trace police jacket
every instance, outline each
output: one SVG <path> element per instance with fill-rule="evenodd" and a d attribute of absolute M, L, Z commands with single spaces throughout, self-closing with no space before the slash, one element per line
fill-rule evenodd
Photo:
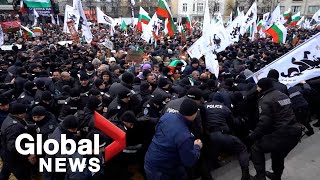
<path fill-rule="evenodd" d="M 64 118 L 68 115 L 74 115 L 78 110 L 82 110 L 84 108 L 82 107 L 81 106 L 81 101 L 80 99 L 76 101 L 75 100 L 71 100 L 69 97 L 64 103 L 61 108 L 61 110 L 59 114 L 58 119 L 59 121 L 63 121 Z"/>
<path fill-rule="evenodd" d="M 122 101 L 117 97 L 110 103 L 110 105 L 108 107 L 107 112 L 103 115 L 107 118 L 111 118 L 111 117 L 119 114 L 123 114 L 125 111 L 130 110 L 131 110 L 129 106 L 129 104 L 127 104 Z"/>
<path fill-rule="evenodd" d="M 32 104 L 34 104 L 34 98 L 32 94 L 28 91 L 26 90 L 24 90 L 24 93 L 23 91 L 19 97 L 18 96 L 17 102 L 20 103 L 21 103 L 30 107 L 31 107 Z"/>
<path fill-rule="evenodd" d="M 42 121 L 36 122 L 36 125 L 40 128 L 40 132 L 43 136 L 43 141 L 45 141 L 51 133 L 55 130 L 58 125 L 57 121 L 55 117 L 52 113 L 48 112 L 47 112 L 44 119 Z"/>
<path fill-rule="evenodd" d="M 132 86 L 131 85 L 126 83 L 122 81 L 119 83 L 113 83 L 110 88 L 109 91 L 109 92 L 112 97 L 115 97 L 119 94 L 117 93 L 121 91 L 119 90 L 124 88 L 127 89 L 132 90 Z"/>
<path fill-rule="evenodd" d="M 205 103 L 204 106 L 203 120 L 204 127 L 207 133 L 218 132 L 229 133 L 230 131 L 229 125 L 232 125 L 233 119 L 232 113 L 231 110 L 221 103 L 216 101 Z"/>
<path fill-rule="evenodd" d="M 26 126 L 26 123 L 22 120 L 15 117 L 11 114 L 9 114 L 2 124 L 1 129 L 1 139 L 2 151 L 3 155 L 12 160 L 14 162 L 8 162 L 11 163 L 17 163 L 21 160 L 26 160 L 26 157 L 18 153 L 15 146 L 15 142 L 17 138 L 20 134 L 27 133 L 28 133 Z M 25 143 L 21 143 L 22 146 Z"/>
<path fill-rule="evenodd" d="M 291 102 L 290 98 L 286 95 L 272 88 L 261 93 L 261 97 L 258 102 L 259 108 L 259 121 L 256 127 L 250 136 L 253 140 L 257 140 L 261 138 L 265 135 L 270 134 L 282 128 L 295 123 L 296 121 Z"/>
<path fill-rule="evenodd" d="M 2 111 L 0 109 L 0 128 L 2 124 L 7 117 L 8 116 L 8 112 Z"/>
<path fill-rule="evenodd" d="M 172 99 L 171 98 L 172 96 L 169 92 L 169 91 L 164 90 L 158 87 L 153 91 L 152 95 L 157 96 L 159 94 L 166 98 Z"/>
<path fill-rule="evenodd" d="M 309 89 L 311 92 L 311 88 L 308 84 L 304 84 L 304 86 L 302 87 L 298 86 L 294 86 L 288 89 L 289 96 L 292 102 L 292 106 L 294 110 L 304 107 L 304 108 L 308 108 L 308 103 L 306 99 L 304 97 L 304 92 L 308 91 Z"/>
<path fill-rule="evenodd" d="M 288 95 L 288 93 L 287 86 L 279 82 L 278 80 L 274 79 L 271 78 L 272 82 L 273 81 L 272 85 L 273 83 L 273 88 L 287 95 Z"/>
<path fill-rule="evenodd" d="M 176 168 L 182 166 L 186 167 L 190 167 L 194 165 L 199 158 L 200 154 L 200 148 L 198 145 L 194 145 L 194 141 L 195 139 L 188 128 L 188 121 L 180 114 L 167 113 L 161 117 L 159 122 L 156 127 L 156 132 L 149 147 L 145 157 L 145 166 L 156 170 L 161 172 L 165 172 L 169 174 L 174 174 Z"/>

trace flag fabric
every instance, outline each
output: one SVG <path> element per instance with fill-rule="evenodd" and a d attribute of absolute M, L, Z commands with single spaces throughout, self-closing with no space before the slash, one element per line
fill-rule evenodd
<path fill-rule="evenodd" d="M 60 19 L 58 14 L 56 17 L 57 21 L 57 25 L 61 26 L 60 25 Z"/>
<path fill-rule="evenodd" d="M 229 17 L 229 20 L 227 24 L 227 25 L 231 24 L 231 23 L 233 19 L 232 14 L 232 10 Z"/>
<path fill-rule="evenodd" d="M 153 37 L 157 42 L 159 40 L 159 36 L 157 35 L 155 31 L 152 31 L 153 35 Z"/>
<path fill-rule="evenodd" d="M 221 13 L 218 13 L 216 18 L 217 22 L 215 23 L 218 23 L 222 25 L 224 25 L 224 23 Z"/>
<path fill-rule="evenodd" d="M 296 33 L 293 37 L 292 44 L 294 47 L 296 46 L 299 40 L 299 38 L 297 34 Z"/>
<path fill-rule="evenodd" d="M 20 0 L 20 7 L 19 12 L 21 12 L 23 14 L 27 14 L 28 13 L 24 5 L 24 4 L 23 0 Z"/>
<path fill-rule="evenodd" d="M 143 26 L 147 26 L 151 19 L 147 12 L 141 7 L 140 8 L 138 19 L 137 28 L 140 32 L 143 32 L 143 28 L 144 30 Z"/>
<path fill-rule="evenodd" d="M 169 36 L 173 36 L 176 31 L 176 27 L 175 27 L 172 14 L 168 5 L 166 1 L 164 0 L 159 0 L 159 1 L 156 13 L 157 13 L 157 15 L 168 19 L 168 22 L 165 24 L 167 29 L 168 29 L 168 34 Z"/>
<path fill-rule="evenodd" d="M 204 42 L 204 38 L 203 36 L 199 38 L 195 43 L 191 45 L 187 51 L 190 57 L 192 58 L 196 58 L 198 59 L 202 57 L 203 53 L 202 54 L 202 50 L 201 48 Z"/>
<path fill-rule="evenodd" d="M 319 51 L 320 33 L 318 33 L 285 55 L 279 58 L 272 63 L 260 70 L 255 73 L 252 76 L 256 83 L 260 79 L 267 77 L 269 70 L 274 69 L 278 71 L 280 76 L 278 81 L 290 87 L 294 86 L 302 81 L 306 81 L 315 77 L 320 76 L 320 69 L 318 68 L 320 56 L 318 52 Z"/>
<path fill-rule="evenodd" d="M 101 11 L 99 7 L 98 6 L 96 10 L 97 14 L 97 22 L 100 23 L 104 24 L 108 24 L 113 27 L 116 25 L 116 21 L 112 18 L 109 16 L 108 16 Z"/>
<path fill-rule="evenodd" d="M 316 21 L 316 22 L 320 22 L 320 9 L 313 15 L 312 19 Z"/>
<path fill-rule="evenodd" d="M 239 7 L 237 7 L 236 12 L 236 17 L 240 15 L 240 12 Z"/>
<path fill-rule="evenodd" d="M 189 16 L 190 15 L 187 15 L 185 24 L 187 28 L 190 33 L 192 32 L 191 24 L 191 20 Z"/>
<path fill-rule="evenodd" d="M 143 32 L 141 36 L 141 38 L 147 42 L 149 42 L 152 37 L 153 37 L 154 25 L 157 24 L 158 20 L 158 17 L 156 13 L 152 16 L 152 17 L 146 28 Z"/>
<path fill-rule="evenodd" d="M 52 24 L 56 24 L 56 22 L 54 18 L 53 14 L 50 14 L 51 18 L 51 22 Z"/>
<path fill-rule="evenodd" d="M 205 61 L 206 69 L 207 69 L 213 74 L 214 74 L 217 79 L 218 79 L 219 71 L 219 64 L 217 58 L 217 56 L 211 52 L 209 52 L 205 54 Z"/>
<path fill-rule="evenodd" d="M 42 36 L 43 34 L 43 32 L 41 28 L 39 27 L 33 27 L 33 29 L 32 30 L 35 36 Z"/>
<path fill-rule="evenodd" d="M 288 20 L 290 16 L 291 9 L 289 8 L 288 10 L 283 13 L 284 20 L 288 21 Z"/>
<path fill-rule="evenodd" d="M 231 24 L 228 25 L 226 29 L 227 32 L 230 36 L 230 40 L 233 42 L 238 42 L 239 40 L 240 32 L 241 24 L 242 26 L 244 19 L 244 15 L 242 11 L 231 23 Z"/>
<path fill-rule="evenodd" d="M 126 31 L 127 31 L 127 26 L 125 22 L 126 21 L 122 21 L 120 28 L 121 30 Z"/>
<path fill-rule="evenodd" d="M 263 19 L 261 19 L 265 22 L 267 22 L 269 18 L 270 14 L 270 12 L 263 14 Z"/>
<path fill-rule="evenodd" d="M 4 43 L 4 35 L 1 24 L 0 26 L 0 48 Z"/>
<path fill-rule="evenodd" d="M 35 9 L 33 9 L 34 22 L 32 26 L 36 26 L 37 24 L 37 22 L 39 15 Z"/>
<path fill-rule="evenodd" d="M 51 7 L 51 3 L 50 0 L 24 0 L 25 4 L 26 2 L 27 7 L 32 8 L 47 8 Z"/>
<path fill-rule="evenodd" d="M 284 43 L 286 42 L 287 30 L 285 26 L 278 22 L 279 23 L 273 24 L 268 30 L 267 28 L 266 33 L 272 36 L 273 40 L 273 42 L 278 43 Z"/>
<path fill-rule="evenodd" d="M 298 21 L 297 26 L 301 27 L 305 19 L 305 16 L 304 16 Z"/>
<path fill-rule="evenodd" d="M 72 21 L 76 31 L 78 30 L 80 18 L 79 12 L 75 10 L 72 6 L 66 5 L 65 7 L 64 24 L 63 28 L 63 32 L 68 33 L 70 33 L 70 31 L 69 31 L 67 23 L 70 21 Z"/>
<path fill-rule="evenodd" d="M 182 25 L 181 28 L 181 42 L 184 43 L 186 42 L 186 34 L 184 29 Z"/>
<path fill-rule="evenodd" d="M 134 7 L 135 4 L 135 0 L 131 0 L 131 3 Z"/>
<path fill-rule="evenodd" d="M 252 26 L 252 23 L 257 21 L 257 4 L 258 3 L 254 2 L 244 17 L 244 21 L 240 31 L 241 35 L 243 35 L 249 27 L 250 26 Z"/>
<path fill-rule="evenodd" d="M 263 20 L 260 20 L 258 24 L 257 25 L 257 31 L 259 31 L 264 30 L 264 25 Z"/>
<path fill-rule="evenodd" d="M 229 35 L 223 25 L 217 24 L 215 24 L 211 31 L 209 31 L 204 35 L 203 36 L 204 38 L 203 43 L 201 48 L 201 52 L 204 54 L 210 51 L 214 51 L 214 52 L 218 53 L 222 51 L 232 43 L 230 40 L 230 33 Z"/>
<path fill-rule="evenodd" d="M 208 0 L 206 0 L 204 15 L 203 24 L 202 30 L 203 32 L 203 36 L 206 36 L 206 33 L 208 33 L 212 27 L 211 26 L 211 21 L 209 9 L 209 5 Z"/>
<path fill-rule="evenodd" d="M 74 11 L 78 11 L 79 14 L 82 19 L 81 23 L 82 35 L 84 36 L 87 43 L 91 43 L 93 38 L 93 36 L 91 32 L 90 27 L 88 23 L 87 19 L 85 15 L 81 1 L 82 0 L 74 0 L 73 2 L 74 6 L 72 7 L 76 10 Z"/>
<path fill-rule="evenodd" d="M 31 37 L 35 37 L 34 33 L 27 27 L 21 25 L 22 31 L 23 36 L 26 38 Z"/>
<path fill-rule="evenodd" d="M 266 23 L 266 29 L 270 28 L 270 27 L 280 19 L 281 15 L 280 10 L 280 6 L 278 5 L 275 9 L 271 14 L 271 15 Z"/>
<path fill-rule="evenodd" d="M 288 24 L 291 26 L 296 26 L 300 19 L 301 19 L 300 12 L 299 12 L 295 14 L 291 17 L 291 22 Z"/>

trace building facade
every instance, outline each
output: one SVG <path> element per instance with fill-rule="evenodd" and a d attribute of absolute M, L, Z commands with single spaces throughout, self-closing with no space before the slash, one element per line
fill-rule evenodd
<path fill-rule="evenodd" d="M 316 11 L 320 9 L 320 0 L 256 0 L 258 9 L 258 15 L 261 16 L 265 13 L 270 12 L 272 12 L 279 3 L 280 5 L 280 9 L 282 14 L 290 8 L 292 13 L 294 14 L 300 11 L 301 15 L 311 17 Z M 251 6 L 254 1 L 255 0 L 236 0 L 235 4 L 237 8 L 238 6 L 240 11 L 244 11 L 246 12 Z"/>
<path fill-rule="evenodd" d="M 205 8 L 206 2 L 205 0 L 179 0 L 178 3 L 178 19 L 182 19 L 183 22 L 185 18 L 188 14 L 192 20 L 201 21 L 199 22 L 203 21 L 204 12 Z M 225 20 L 229 18 L 230 12 L 234 10 L 235 5 L 235 1 L 233 0 L 208 0 L 210 14 L 215 17 L 218 13 L 222 13 L 221 14 Z"/>

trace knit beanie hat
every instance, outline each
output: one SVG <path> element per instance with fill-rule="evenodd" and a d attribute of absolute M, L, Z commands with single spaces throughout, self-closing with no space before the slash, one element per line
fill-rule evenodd
<path fill-rule="evenodd" d="M 169 84 L 168 80 L 164 78 L 160 78 L 158 81 L 158 87 L 162 88 L 167 85 Z"/>
<path fill-rule="evenodd" d="M 24 89 L 25 89 L 30 92 L 32 92 L 32 89 L 36 88 L 36 84 L 34 82 L 30 81 L 26 82 L 24 85 Z"/>
<path fill-rule="evenodd" d="M 7 105 L 10 103 L 8 98 L 3 96 L 0 96 L 0 106 Z"/>
<path fill-rule="evenodd" d="M 224 103 L 224 99 L 222 95 L 223 94 L 217 93 L 215 93 L 212 99 L 212 100 L 222 103 Z"/>
<path fill-rule="evenodd" d="M 49 91 L 44 91 L 41 96 L 41 100 L 46 101 L 50 101 L 52 98 L 51 92 Z"/>
<path fill-rule="evenodd" d="M 96 87 L 98 87 L 102 85 L 103 84 L 103 80 L 101 79 L 96 79 L 94 83 Z"/>
<path fill-rule="evenodd" d="M 277 70 L 273 69 L 271 69 L 268 73 L 267 77 L 270 78 L 272 78 L 278 80 L 279 76 L 279 72 Z"/>
<path fill-rule="evenodd" d="M 33 108 L 31 112 L 31 115 L 34 116 L 45 116 L 46 114 L 46 109 L 42 106 L 37 106 Z"/>
<path fill-rule="evenodd" d="M 72 88 L 70 91 L 70 97 L 80 97 L 80 90 L 77 88 Z"/>
<path fill-rule="evenodd" d="M 199 88 L 193 87 L 194 88 L 190 88 L 187 92 L 186 96 L 194 100 L 201 100 L 202 96 L 202 92 Z"/>
<path fill-rule="evenodd" d="M 192 100 L 188 98 L 186 98 L 182 103 L 180 107 L 179 113 L 183 115 L 184 116 L 191 116 L 195 114 L 198 110 L 198 106 L 197 103 Z"/>
<path fill-rule="evenodd" d="M 128 84 L 132 84 L 134 79 L 134 75 L 133 74 L 129 72 L 126 72 L 122 74 L 121 80 L 126 83 Z"/>
<path fill-rule="evenodd" d="M 67 129 L 69 129 L 78 128 L 79 124 L 79 121 L 77 117 L 73 115 L 69 115 L 67 116 L 66 116 L 62 122 L 62 126 Z"/>
<path fill-rule="evenodd" d="M 120 88 L 118 95 L 119 99 L 127 98 L 131 96 L 131 93 L 129 89 L 125 88 L 121 89 Z"/>
<path fill-rule="evenodd" d="M 27 106 L 21 103 L 13 103 L 11 104 L 10 104 L 9 108 L 9 112 L 12 114 L 16 115 L 21 114 L 23 114 L 27 112 Z"/>
<path fill-rule="evenodd" d="M 260 87 L 262 90 L 262 91 L 269 90 L 267 89 L 273 88 L 273 84 L 271 79 L 269 78 L 263 78 L 259 80 L 257 84 L 259 88 Z"/>

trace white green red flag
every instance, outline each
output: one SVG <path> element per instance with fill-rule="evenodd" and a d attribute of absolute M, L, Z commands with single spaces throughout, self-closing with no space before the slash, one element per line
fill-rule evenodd
<path fill-rule="evenodd" d="M 259 31 L 264 30 L 265 26 L 264 28 L 264 24 L 263 20 L 260 20 L 258 24 L 257 25 L 257 31 Z"/>
<path fill-rule="evenodd" d="M 288 21 L 287 20 L 289 19 L 291 10 L 290 7 L 288 10 L 283 13 L 284 20 Z"/>
<path fill-rule="evenodd" d="M 143 32 L 143 28 L 144 30 L 143 26 L 147 26 L 151 19 L 147 12 L 141 7 L 140 8 L 138 19 L 137 28 L 140 32 Z"/>
<path fill-rule="evenodd" d="M 156 13 L 157 13 L 157 15 L 162 17 L 168 19 L 168 23 L 165 24 L 167 29 L 168 29 L 168 35 L 170 36 L 174 36 L 175 32 L 176 32 L 176 28 L 174 23 L 172 14 L 168 5 L 166 1 L 164 0 L 159 0 L 159 1 Z"/>
<path fill-rule="evenodd" d="M 300 12 L 297 13 L 291 17 L 291 21 L 289 25 L 292 26 L 296 26 L 300 19 L 301 19 Z"/>
<path fill-rule="evenodd" d="M 189 31 L 190 32 L 192 32 L 191 25 L 191 20 L 189 16 L 190 15 L 187 15 L 185 24 Z"/>
<path fill-rule="evenodd" d="M 21 25 L 21 31 L 22 29 L 21 33 L 22 31 L 21 35 L 22 35 L 26 38 L 31 37 L 35 37 L 35 34 L 27 27 Z"/>
<path fill-rule="evenodd" d="M 299 38 L 297 34 L 293 35 L 292 45 L 295 46 L 296 46 L 299 40 Z"/>
<path fill-rule="evenodd" d="M 51 7 L 51 3 L 50 0 L 24 0 L 25 4 L 26 2 L 27 7 L 32 8 L 47 8 Z"/>
<path fill-rule="evenodd" d="M 266 33 L 272 36 L 272 38 L 273 42 L 278 43 L 285 43 L 286 41 L 287 31 L 286 27 L 279 22 L 278 22 L 274 24 L 270 27 L 270 28 L 266 30 Z"/>

